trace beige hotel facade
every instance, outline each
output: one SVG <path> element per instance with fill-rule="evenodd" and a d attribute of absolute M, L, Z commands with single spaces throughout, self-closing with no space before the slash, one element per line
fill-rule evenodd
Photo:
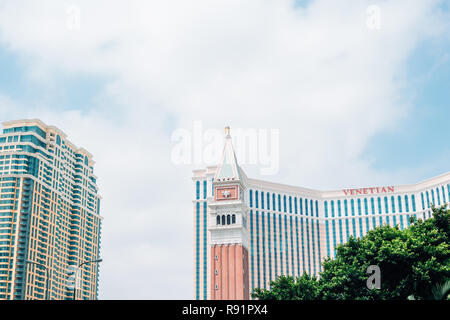
<path fill-rule="evenodd" d="M 97 299 L 98 293 L 99 264 L 94 262 L 77 269 L 81 263 L 98 259 L 100 248 L 100 234 L 101 230 L 100 201 L 94 167 L 93 157 L 88 151 L 77 147 L 69 141 L 63 131 L 55 127 L 46 125 L 40 119 L 11 121 L 3 123 L 3 131 L 0 135 L 0 300 L 73 299 L 74 290 L 71 274 L 78 269 L 77 293 L 75 299 Z"/>

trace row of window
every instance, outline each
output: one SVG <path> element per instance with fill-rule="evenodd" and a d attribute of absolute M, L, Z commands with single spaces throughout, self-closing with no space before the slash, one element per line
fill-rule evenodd
<path fill-rule="evenodd" d="M 207 180 L 203 180 L 202 183 L 200 181 L 196 181 L 196 200 L 200 200 L 201 192 L 201 183 L 203 187 L 202 199 L 206 199 L 207 197 Z"/>
<path fill-rule="evenodd" d="M 421 193 L 422 210 L 426 210 L 426 207 L 431 208 L 431 205 L 434 204 L 440 206 L 445 203 L 450 201 L 450 184 L 447 184 L 447 192 L 445 190 L 445 186 L 441 186 Z"/>
<path fill-rule="evenodd" d="M 324 201 L 324 217 L 365 215 L 379 213 L 377 214 L 402 213 L 416 212 L 416 195 L 411 195 L 370 198 L 364 198 Z M 288 213 L 292 213 L 309 216 L 319 216 L 318 201 L 316 201 L 289 196 L 266 192 L 249 190 L 249 204 L 250 208 L 263 209 Z M 446 187 L 442 186 L 421 193 L 422 209 L 430 208 L 432 204 L 439 206 L 450 201 L 450 183 Z"/>
<path fill-rule="evenodd" d="M 206 200 L 203 204 L 203 217 L 201 217 L 200 202 L 196 203 L 195 215 L 196 235 L 196 295 L 196 299 L 199 300 L 201 295 L 200 294 L 200 290 L 203 289 L 202 294 L 204 301 L 207 297 L 207 252 L 208 248 L 207 243 L 207 205 Z M 200 227 L 203 223 L 203 239 L 200 238 Z M 203 288 L 200 285 L 200 280 L 201 274 L 203 277 Z M 202 249 L 203 253 L 203 260 L 201 263 L 200 257 L 200 253 Z"/>
<path fill-rule="evenodd" d="M 266 192 L 266 193 L 255 190 L 254 194 L 252 189 L 250 189 L 249 194 L 249 204 L 250 208 L 270 210 L 288 213 L 292 213 L 309 216 L 314 216 L 319 217 L 318 201 L 316 201 L 305 199 L 289 196 Z"/>
<path fill-rule="evenodd" d="M 250 254 L 251 284 L 252 288 L 258 287 L 265 288 L 270 281 L 273 280 L 274 275 L 285 274 L 300 276 L 301 271 L 311 274 L 316 274 L 321 270 L 319 262 L 321 261 L 320 242 L 319 221 L 302 217 L 282 215 L 274 213 L 268 213 L 250 210 Z M 267 255 L 270 259 L 265 259 Z"/>
<path fill-rule="evenodd" d="M 365 215 L 373 214 L 394 213 L 398 210 L 399 213 L 405 212 L 410 213 L 410 205 L 409 198 L 406 194 L 403 201 L 401 195 L 396 198 L 392 195 L 389 202 L 388 196 L 383 198 L 379 197 L 375 200 L 375 198 L 356 199 L 331 201 L 330 202 L 328 207 L 328 201 L 324 202 L 324 217 L 346 216 Z M 411 196 L 412 211 L 416 213 L 416 206 L 415 195 Z"/>
<path fill-rule="evenodd" d="M 22 127 L 17 127 L 5 129 L 3 130 L 3 134 L 13 133 L 20 132 L 34 132 L 38 134 L 43 138 L 45 139 L 46 137 L 46 133 L 42 129 L 37 126 L 24 126 Z"/>
<path fill-rule="evenodd" d="M 236 215 L 234 214 L 230 215 L 230 214 L 226 215 L 217 215 L 216 218 L 216 225 L 226 225 L 235 224 L 236 222 Z"/>

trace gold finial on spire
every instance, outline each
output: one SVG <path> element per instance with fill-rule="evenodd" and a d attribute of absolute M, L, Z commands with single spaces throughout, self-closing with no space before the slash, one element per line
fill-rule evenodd
<path fill-rule="evenodd" d="M 229 137 L 230 135 L 230 128 L 231 127 L 227 126 L 225 128 L 225 133 L 226 137 Z"/>

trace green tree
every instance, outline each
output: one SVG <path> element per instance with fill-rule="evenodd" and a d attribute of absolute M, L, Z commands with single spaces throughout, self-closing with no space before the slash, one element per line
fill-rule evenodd
<path fill-rule="evenodd" d="M 253 297 L 262 300 L 314 300 L 318 298 L 319 292 L 319 284 L 316 277 L 311 277 L 306 273 L 294 279 L 292 276 L 287 276 L 281 275 L 274 281 L 270 282 L 271 289 L 269 290 L 260 288 L 256 288 L 252 294 Z"/>
<path fill-rule="evenodd" d="M 450 278 L 450 211 L 445 207 L 433 208 L 433 218 L 424 221 L 411 218 L 409 228 L 400 231 L 398 227 L 382 226 L 370 231 L 361 239 L 350 238 L 346 244 L 337 246 L 335 259 L 327 258 L 323 263 L 323 269 L 318 280 L 305 275 L 296 279 L 289 277 L 280 276 L 277 280 L 272 282 L 270 290 L 255 289 L 253 296 L 260 299 L 322 299 L 355 300 L 392 299 L 433 299 L 437 291 L 436 286 L 446 283 Z M 371 264 L 379 267 L 381 271 L 381 289 L 370 289 L 366 286 L 369 275 L 366 270 Z"/>

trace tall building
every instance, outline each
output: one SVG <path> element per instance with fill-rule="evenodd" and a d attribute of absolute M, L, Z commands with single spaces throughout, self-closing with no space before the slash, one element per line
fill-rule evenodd
<path fill-rule="evenodd" d="M 216 222 L 209 224 L 210 240 L 210 268 L 211 274 L 210 278 L 211 284 L 210 299 L 237 299 L 241 300 L 249 298 L 248 250 L 249 234 L 247 224 L 249 209 L 244 200 L 245 186 L 241 179 L 240 169 L 237 165 L 228 128 L 227 127 L 226 140 L 223 155 L 214 177 L 214 193 L 209 205 L 210 211 L 208 215 L 214 218 Z"/>
<path fill-rule="evenodd" d="M 68 141 L 65 134 L 56 127 L 48 126 L 39 120 L 17 120 L 3 123 L 3 132 L 0 136 L 0 300 L 25 299 L 73 299 L 74 290 L 70 287 L 69 274 L 82 262 L 94 260 L 99 257 L 101 221 L 100 210 L 100 200 L 95 176 L 93 170 L 94 162 L 90 153 Z M 98 295 L 98 264 L 87 264 L 78 271 L 79 279 L 76 299 L 96 299 Z"/>
<path fill-rule="evenodd" d="M 425 219 L 431 218 L 431 207 L 450 203 L 450 172 L 416 184 L 395 186 L 379 186 L 327 191 L 316 190 L 248 178 L 238 164 L 228 131 L 222 158 L 218 165 L 193 171 L 194 188 L 195 264 L 195 299 L 248 299 L 254 288 L 269 288 L 269 282 L 281 274 L 299 276 L 305 273 L 316 276 L 321 270 L 321 263 L 327 256 L 334 258 L 336 254 L 335 247 L 349 240 L 350 235 L 356 238 L 363 237 L 369 230 L 382 225 L 396 225 L 402 230 L 410 225 L 410 217 Z M 248 291 L 241 294 L 240 289 Z"/>

